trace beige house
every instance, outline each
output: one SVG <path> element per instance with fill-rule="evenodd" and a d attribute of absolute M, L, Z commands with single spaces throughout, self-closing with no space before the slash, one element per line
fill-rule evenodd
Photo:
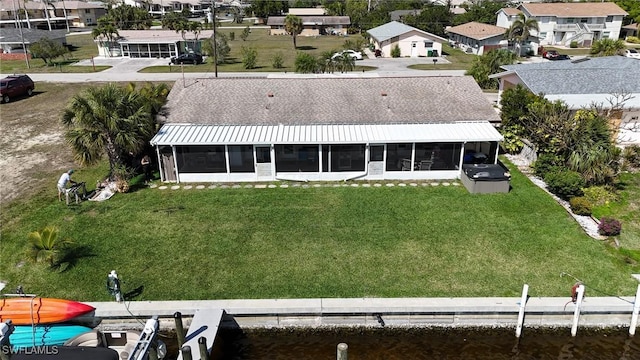
<path fill-rule="evenodd" d="M 350 24 L 350 16 L 319 16 L 298 16 L 301 18 L 303 25 L 303 29 L 300 36 L 337 35 L 346 35 Z M 269 31 L 270 35 L 286 35 L 287 33 L 285 29 L 285 16 L 270 16 L 267 21 L 267 25 L 271 28 Z"/>
<path fill-rule="evenodd" d="M 48 30 L 57 29 L 63 29 L 71 27 L 83 27 L 97 25 L 97 19 L 105 15 L 106 11 L 105 4 L 74 0 L 66 1 L 51 1 L 47 3 L 40 1 L 10 0 L 0 0 L 0 27 L 18 28 L 19 22 L 22 28 L 31 29 L 31 28 Z"/>
<path fill-rule="evenodd" d="M 400 48 L 400 57 L 417 57 L 432 56 L 436 57 L 442 54 L 442 44 L 448 41 L 446 39 L 396 21 L 395 20 L 367 31 L 370 37 L 370 41 L 374 45 L 376 49 L 380 49 L 383 57 L 391 57 L 391 52 L 396 45 Z"/>
<path fill-rule="evenodd" d="M 476 22 L 467 23 L 452 27 L 446 30 L 449 35 L 449 41 L 452 46 L 460 49 L 469 54 L 482 55 L 494 49 L 507 48 L 508 42 L 504 37 L 506 29 L 502 27 Z"/>

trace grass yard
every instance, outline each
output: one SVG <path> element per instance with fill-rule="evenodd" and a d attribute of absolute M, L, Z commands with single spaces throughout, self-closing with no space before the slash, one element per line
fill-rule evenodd
<path fill-rule="evenodd" d="M 408 68 L 419 70 L 469 70 L 471 67 L 476 55 L 467 54 L 459 49 L 456 49 L 450 46 L 449 44 L 443 43 L 443 55 L 446 55 L 446 59 L 452 63 L 448 64 L 422 64 L 412 65 Z"/>
<path fill-rule="evenodd" d="M 27 292 L 85 300 L 110 300 L 103 283 L 108 272 L 115 268 L 124 281 L 123 291 L 145 288 L 137 300 L 180 299 L 347 297 L 397 297 L 518 296 L 524 283 L 529 283 L 531 296 L 568 296 L 574 280 L 559 274 L 566 271 L 583 280 L 591 290 L 590 296 L 633 295 L 637 282 L 629 276 L 640 269 L 603 243 L 589 238 L 560 206 L 513 168 L 513 191 L 508 194 L 471 195 L 461 186 L 372 188 L 332 187 L 313 188 L 165 190 L 141 188 L 127 194 L 118 194 L 104 203 L 86 202 L 68 207 L 56 199 L 55 178 L 31 199 L 14 203 L 2 211 L 0 280 L 7 281 L 10 289 L 22 284 Z M 59 225 L 63 237 L 72 239 L 75 244 L 75 265 L 63 272 L 52 271 L 43 264 L 34 264 L 27 260 L 27 233 L 47 225 Z M 75 178 L 92 184 L 107 170 L 104 166 L 77 171 Z"/>

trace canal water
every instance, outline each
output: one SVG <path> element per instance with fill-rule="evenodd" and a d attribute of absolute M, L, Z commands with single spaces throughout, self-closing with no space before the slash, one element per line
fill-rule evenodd
<path fill-rule="evenodd" d="M 537 360 L 551 359 L 558 360 L 640 360 L 640 337 L 629 337 L 627 329 L 579 329 L 576 338 L 571 337 L 569 328 L 557 329 L 525 329 L 520 339 L 516 339 L 514 329 L 484 329 L 364 328 L 345 328 L 323 329 L 260 329 L 240 330 L 220 329 L 214 360 L 274 360 L 281 359 L 336 360 L 336 346 L 342 342 L 348 344 L 348 360 L 375 360 L 446 359 Z"/>

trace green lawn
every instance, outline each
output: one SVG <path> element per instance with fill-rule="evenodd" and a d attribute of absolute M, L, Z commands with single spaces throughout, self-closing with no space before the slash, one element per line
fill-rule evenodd
<path fill-rule="evenodd" d="M 141 188 L 100 203 L 86 202 L 68 207 L 56 199 L 53 175 L 48 186 L 28 200 L 14 203 L 4 209 L 1 217 L 0 280 L 8 281 L 9 290 L 21 283 L 27 292 L 84 300 L 109 300 L 104 284 L 108 272 L 115 268 L 123 279 L 125 292 L 144 286 L 140 300 L 179 299 L 347 297 L 397 297 L 518 296 L 524 283 L 529 283 L 531 296 L 568 296 L 574 280 L 559 275 L 565 271 L 583 280 L 591 290 L 590 295 L 633 295 L 637 282 L 629 276 L 640 268 L 602 242 L 589 238 L 560 206 L 513 168 L 513 191 L 507 194 L 471 195 L 461 186 L 371 188 L 335 187 L 312 188 L 165 190 Z M 62 235 L 75 241 L 77 263 L 65 272 L 50 271 L 46 266 L 28 262 L 26 233 L 47 225 L 59 225 Z M 77 171 L 76 178 L 92 184 L 107 170 L 104 166 Z"/>
<path fill-rule="evenodd" d="M 445 43 L 443 43 L 443 54 L 450 63 L 451 64 L 422 64 L 412 65 L 408 67 L 412 69 L 423 70 L 469 70 L 476 56 L 477 55 L 467 54 L 459 49 L 452 48 L 452 47 Z"/>

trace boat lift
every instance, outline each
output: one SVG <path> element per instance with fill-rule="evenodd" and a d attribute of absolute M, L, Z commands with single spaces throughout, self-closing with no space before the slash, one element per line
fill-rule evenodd
<path fill-rule="evenodd" d="M 129 355 L 128 360 L 157 360 L 158 358 L 157 354 L 153 348 L 155 346 L 157 335 L 159 328 L 159 324 L 158 317 L 154 316 L 146 322 L 145 326 L 141 333 L 138 341 L 134 348 L 132 349 Z M 150 357 L 149 354 L 152 349 L 155 354 L 155 356 Z"/>

